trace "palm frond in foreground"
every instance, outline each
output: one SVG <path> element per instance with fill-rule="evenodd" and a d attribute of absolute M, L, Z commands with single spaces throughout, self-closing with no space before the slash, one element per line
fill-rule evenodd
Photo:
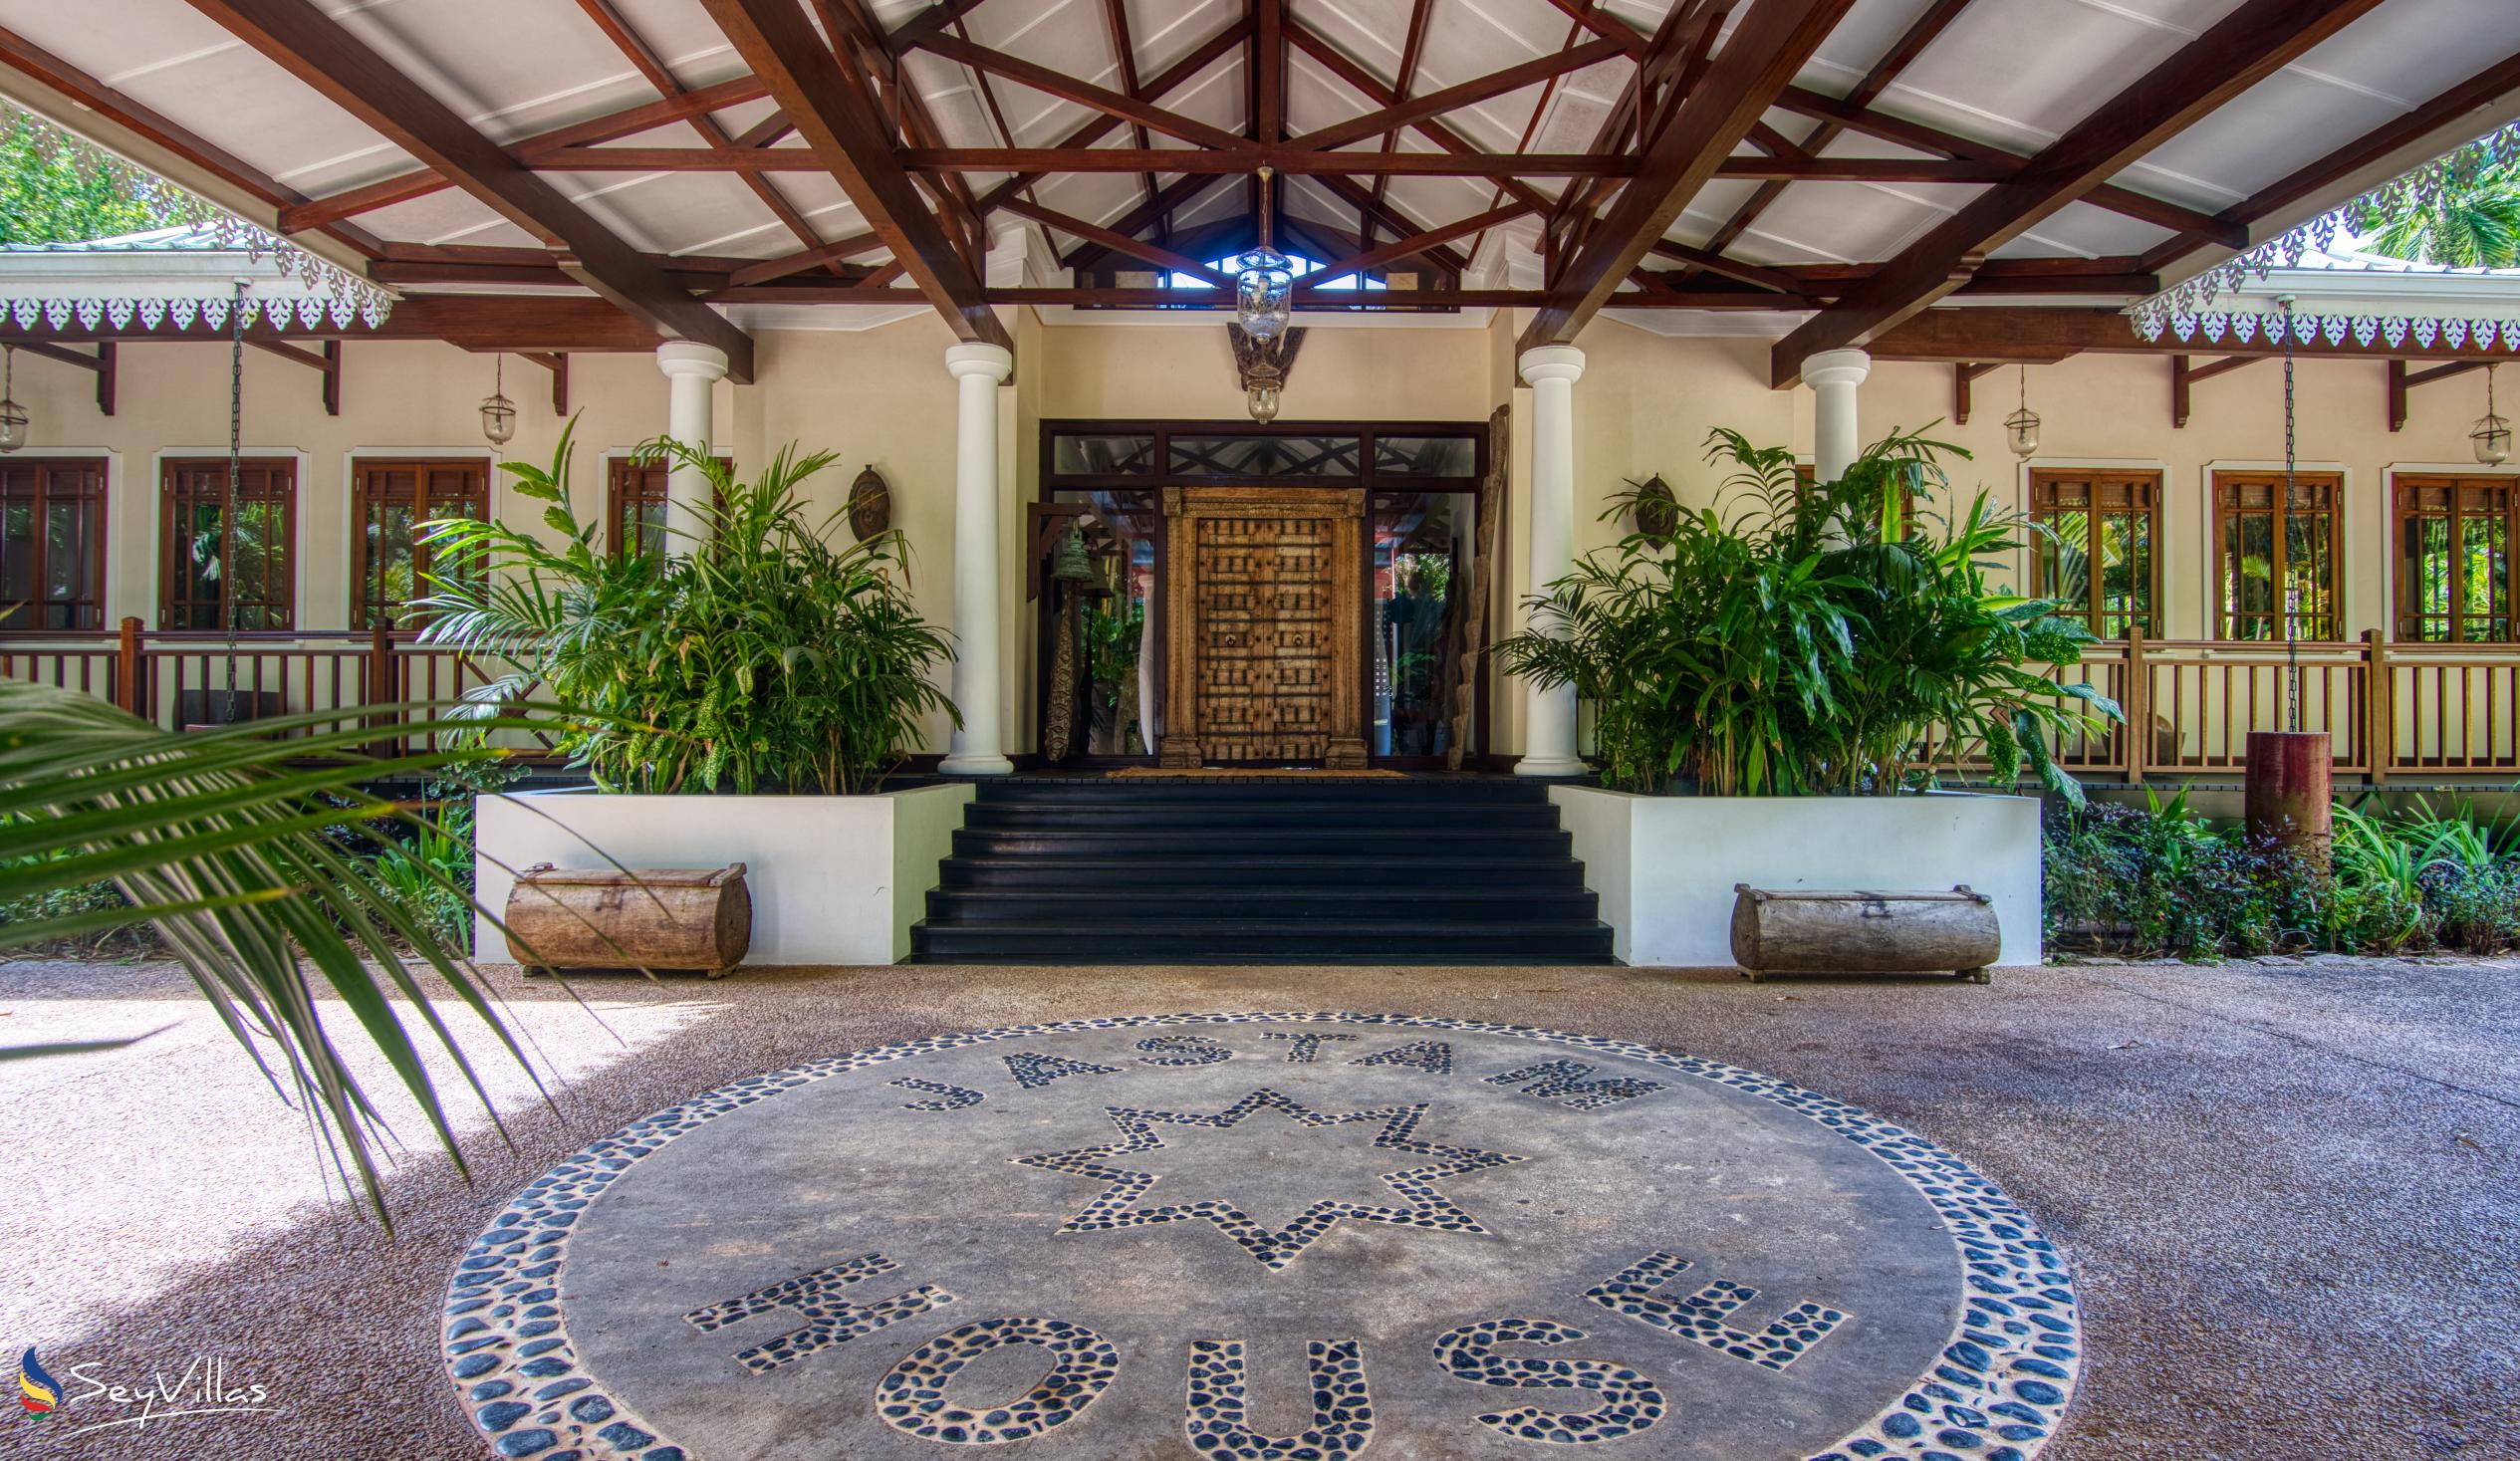
<path fill-rule="evenodd" d="M 340 832 L 355 842 L 407 812 L 361 789 L 380 779 L 498 755 L 417 707 L 378 707 L 265 720 L 219 731 L 170 733 L 90 696 L 42 685 L 0 681 L 0 900 L 112 879 L 134 908 L 14 926 L 12 935 L 34 942 L 85 931 L 105 917 L 151 922 L 229 1031 L 285 1098 L 305 1109 L 346 1189 L 355 1173 L 373 1211 L 389 1226 L 377 1165 L 391 1138 L 345 1057 L 335 1026 L 345 1011 L 397 1077 L 460 1171 L 464 1160 L 421 1050 L 435 1043 L 497 1124 L 496 1110 L 463 1046 L 431 997 L 468 1009 L 520 1067 L 532 1071 L 465 954 L 449 947 L 365 877 Z M 319 981 L 341 1001 L 330 1009 L 316 999 Z M 375 751 L 388 733 L 394 746 L 434 749 Z"/>

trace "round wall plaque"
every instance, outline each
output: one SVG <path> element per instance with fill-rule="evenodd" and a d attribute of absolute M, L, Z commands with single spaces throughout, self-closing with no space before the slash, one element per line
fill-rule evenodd
<path fill-rule="evenodd" d="M 889 528 L 890 496 L 887 483 L 870 463 L 853 482 L 848 499 L 848 517 L 854 537 L 861 542 L 884 532 Z"/>
<path fill-rule="evenodd" d="M 2049 1439 L 2067 1402 L 2081 1348 L 2071 1278 L 2029 1218 L 1959 1158 L 1849 1105 L 1736 1068 L 1622 1042 L 1497 1024 L 1386 1015 L 1231 1014 L 1106 1019 L 938 1036 L 740 1081 L 596 1141 L 509 1202 L 460 1265 L 445 1308 L 445 1360 L 467 1406 L 499 1456 L 909 1458 L 1010 1441 L 1041 1457 L 1518 1458 L 1611 1442 L 1607 1456 L 1752 1461 L 1949 1456 L 2024 1461 Z"/>

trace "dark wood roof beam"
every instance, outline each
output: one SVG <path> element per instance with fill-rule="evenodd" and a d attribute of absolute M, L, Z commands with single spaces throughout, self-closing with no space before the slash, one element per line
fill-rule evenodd
<path fill-rule="evenodd" d="M 282 220 L 310 202 L 303 194 L 15 32 L 0 27 L 0 63 L 92 114 L 88 130 L 120 129 L 129 140 L 109 135 L 102 138 L 145 166 L 154 163 L 150 148 L 202 174 L 196 186 L 214 197 L 221 185 L 236 194 L 237 210 L 250 216 L 258 212 Z M 294 230 L 281 222 L 280 232 L 297 232 L 317 229 L 359 254 L 375 258 L 381 246 L 372 234 L 343 222 L 343 213 Z"/>
<path fill-rule="evenodd" d="M 1566 51 L 1544 55 L 1474 80 L 1393 104 L 1292 139 L 1290 145 L 1296 149 L 1329 150 L 1531 86 L 1613 59 L 1623 53 L 1611 42 L 1596 40 Z"/>
<path fill-rule="evenodd" d="M 1869 107 L 1900 73 L 1930 46 L 1950 25 L 1971 0 L 1936 0 L 1891 46 L 1858 82 L 1845 99 L 1851 106 Z M 1743 235 L 1783 192 L 1786 182 L 1780 178 L 1764 184 L 1711 234 L 1706 246 L 1710 252 L 1721 254 Z M 1802 144 L 1806 153 L 1819 153 L 1844 132 L 1841 124 L 1823 120 Z"/>
<path fill-rule="evenodd" d="M 702 0 L 745 62 L 769 82 L 774 97 L 866 220 L 961 339 L 1012 348 L 1009 335 L 985 301 L 982 282 L 948 237 L 945 224 L 926 208 L 909 176 L 895 162 L 884 121 L 849 77 L 836 55 L 824 46 L 794 0 Z"/>
<path fill-rule="evenodd" d="M 1586 30 L 1601 38 L 1616 43 L 1630 57 L 1642 61 L 1649 55 L 1649 39 L 1643 34 L 1601 10 L 1601 0 L 1548 0 Z"/>
<path fill-rule="evenodd" d="M 2394 121 L 2300 168 L 2217 215 L 2218 220 L 2245 230 L 2245 245 L 2260 240 L 2259 224 L 2274 220 L 2279 228 L 2300 221 L 2287 215 L 2344 191 L 2360 191 L 2383 179 L 2372 174 L 2398 172 L 2446 149 L 2442 135 L 2446 127 L 2459 142 L 2484 133 L 2520 114 L 2520 54 L 2497 61 L 2464 82 L 2424 102 Z M 2148 268 L 2161 269 L 2213 240 L 2184 234 L 2151 251 L 2143 260 Z"/>
<path fill-rule="evenodd" d="M 1618 197 L 1600 226 L 1566 259 L 1520 341 L 1521 349 L 1571 341 L 1609 300 L 1695 195 L 1850 9 L 1855 0 L 1755 0 L 1699 84 L 1687 94 L 1673 118 L 1641 159 L 1639 172 Z"/>
<path fill-rule="evenodd" d="M 927 52 L 1001 77 L 1053 97 L 1095 110 L 1127 122 L 1134 122 L 1197 146 L 1232 150 L 1246 146 L 1246 139 L 1144 102 L 956 37 L 941 35 L 929 40 L 924 47 Z"/>
<path fill-rule="evenodd" d="M 1863 345 L 1956 289 L 1987 254 L 2011 241 L 2379 5 L 2383 0 L 2245 0 L 2241 6 L 2098 108 L 2039 153 L 2015 180 L 1988 188 L 1828 310 L 1801 326 L 1773 349 L 1771 376 L 1779 387 L 1797 380 L 1802 361 L 1819 352 Z"/>
<path fill-rule="evenodd" d="M 506 144 L 513 153 L 532 164 L 564 148 L 600 143 L 765 97 L 768 89 L 758 78 L 746 76 L 522 138 Z M 422 169 L 281 208 L 279 216 L 280 232 L 295 233 L 320 228 L 340 219 L 434 193 L 455 185 L 437 172 Z M 764 146 L 768 141 L 749 132 L 735 141 L 739 147 Z"/>
<path fill-rule="evenodd" d="M 1219 285 L 1231 284 L 1230 278 L 1210 268 L 1206 263 L 1168 249 L 1020 198 L 1009 198 L 1000 203 L 1000 208 L 1095 243 L 1113 251 L 1176 272 L 1191 275 Z"/>
<path fill-rule="evenodd" d="M 1431 8 L 1431 0 L 1412 0 L 1409 20 L 1406 28 L 1392 91 L 1396 98 L 1403 100 L 1412 92 L 1422 56 L 1425 31 Z M 1394 152 L 1401 133 L 1396 130 L 1383 134 L 1377 149 L 1381 154 L 1389 155 Z M 1376 225 L 1370 215 L 1361 219 L 1360 240 L 1365 247 L 1372 247 Z M 1378 200 L 1387 196 L 1388 174 L 1378 174 L 1371 189 Z"/>
<path fill-rule="evenodd" d="M 744 332 L 673 284 L 662 270 L 337 23 L 309 0 L 189 0 L 192 5 L 304 84 L 543 241 L 564 251 L 570 272 L 613 303 L 666 335 L 711 345 L 727 353 L 733 377 L 748 382 L 752 372 L 752 341 Z"/>
<path fill-rule="evenodd" d="M 1777 107 L 1811 117 L 1838 122 L 1846 128 L 1915 149 L 1957 158 L 2014 163 L 2029 160 L 2021 153 L 1865 108 L 1848 106 L 1843 100 L 1791 86 L 1778 96 Z M 2087 191 L 2081 201 L 2171 230 L 2198 234 L 2228 248 L 2246 247 L 2246 231 L 2208 214 L 2106 182 Z"/>
<path fill-rule="evenodd" d="M 579 6 L 662 99 L 670 102 L 687 94 L 668 66 L 609 0 L 578 0 Z M 818 232 L 764 175 L 748 172 L 740 175 L 745 186 L 796 239 L 810 249 L 824 242 Z M 734 137 L 708 114 L 702 111 L 685 119 L 711 149 L 724 150 L 733 147 Z"/>
<path fill-rule="evenodd" d="M 1323 262 L 1317 270 L 1296 282 L 1295 293 L 1303 297 L 1320 291 L 1314 280 L 1334 279 L 1383 266 L 1423 253 L 1431 247 L 1475 234 L 1531 212 L 1525 204 L 1513 203 L 1400 238 L 1388 244 Z"/>

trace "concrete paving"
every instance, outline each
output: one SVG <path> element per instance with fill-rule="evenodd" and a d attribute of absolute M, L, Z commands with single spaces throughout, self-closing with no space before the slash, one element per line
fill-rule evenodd
<path fill-rule="evenodd" d="M 2324 960 L 2219 967 L 2086 966 L 2000 972 L 1992 988 L 1886 982 L 1744 983 L 1724 973 L 1627 970 L 879 970 L 744 974 L 723 983 L 577 980 L 603 1024 L 547 985 L 503 977 L 519 1020 L 570 1084 L 553 1114 L 516 1079 L 497 1084 L 515 1149 L 475 1138 L 473 1187 L 433 1156 L 413 1155 L 394 1176 L 398 1240 L 348 1227 L 318 1199 L 298 1126 L 166 970 L 0 965 L 0 1044 L 176 1025 L 129 1052 L 0 1068 L 0 1100 L 14 1131 L 0 1165 L 0 1337 L 36 1347 L 75 1398 L 87 1377 L 127 1382 L 216 1355 L 227 1387 L 262 1384 L 279 1413 L 165 1419 L 81 1433 L 111 1400 L 0 1422 L 0 1456 L 464 1458 L 489 1454 L 442 1369 L 439 1314 L 455 1263 L 528 1182 L 592 1138 L 735 1080 L 865 1048 L 991 1026 L 1182 1011 L 1341 1009 L 1527 1024 L 1640 1043 L 1729 1063 L 1850 1101 L 1956 1151 L 2030 1211 L 2075 1270 L 2088 1344 L 2081 1384 L 2050 1458 L 2520 1457 L 2520 964 Z M 1253 1332 L 1256 1428 L 1292 1432 L 1295 1359 Z M 972 1384 L 1036 1373 L 1000 1349 L 969 1361 Z M 1488 1198 L 1522 1174 L 1512 1167 L 1466 1177 L 1455 1196 Z M 1091 1182 L 999 1161 L 1011 1174 L 1089 1193 Z M 752 1194 L 729 1178 L 713 1213 L 742 1212 Z M 937 1280 L 904 1264 L 879 1298 Z M 1595 1334 L 1647 1332 L 1604 1313 Z M 746 1291 L 711 1279 L 712 1302 Z"/>

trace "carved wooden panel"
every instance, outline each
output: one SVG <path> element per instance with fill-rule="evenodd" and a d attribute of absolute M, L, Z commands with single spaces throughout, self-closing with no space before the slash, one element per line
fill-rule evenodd
<path fill-rule="evenodd" d="M 1165 766 L 1308 763 L 1347 768 L 1365 764 L 1359 670 L 1362 662 L 1361 492 L 1313 489 L 1192 488 L 1167 490 L 1170 630 L 1169 715 L 1159 757 Z"/>

